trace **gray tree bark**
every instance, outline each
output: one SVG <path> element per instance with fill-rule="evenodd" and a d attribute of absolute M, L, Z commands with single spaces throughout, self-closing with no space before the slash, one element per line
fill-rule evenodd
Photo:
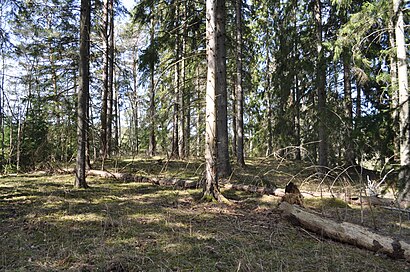
<path fill-rule="evenodd" d="M 400 146 L 400 165 L 401 167 L 399 175 L 399 182 L 404 185 L 404 187 L 399 197 L 399 201 L 407 196 L 410 190 L 410 147 L 409 100 L 407 65 L 406 47 L 405 40 L 404 18 L 402 8 L 403 1 L 399 0 L 393 0 L 393 9 L 397 19 L 395 27 L 395 31 L 397 50 L 397 65 L 399 93 L 399 124 Z"/>
<path fill-rule="evenodd" d="M 222 202 L 224 198 L 220 192 L 218 182 L 217 159 L 218 156 L 217 147 L 218 132 L 217 127 L 217 104 L 220 100 L 216 97 L 221 92 L 217 90 L 221 87 L 218 80 L 219 74 L 223 71 L 217 66 L 221 65 L 220 59 L 223 57 L 219 54 L 218 45 L 222 41 L 219 37 L 221 29 L 217 27 L 217 21 L 218 9 L 224 8 L 218 0 L 206 0 L 206 42 L 207 64 L 206 104 L 206 115 L 205 120 L 206 124 L 205 137 L 205 181 L 203 193 L 203 200 L 214 199 Z"/>
<path fill-rule="evenodd" d="M 216 105 L 217 117 L 217 169 L 219 177 L 228 177 L 232 171 L 230 162 L 229 153 L 228 128 L 227 121 L 227 91 L 226 68 L 226 49 L 225 42 L 226 34 L 225 30 L 226 14 L 225 0 L 217 0 L 216 13 L 216 22 L 215 26 L 217 31 L 216 53 L 217 57 L 216 62 L 216 67 L 217 73 L 216 82 L 217 86 L 216 91 L 216 97 L 217 101 Z"/>
<path fill-rule="evenodd" d="M 100 131 L 100 155 L 102 160 L 108 157 L 107 142 L 107 125 L 108 107 L 109 85 L 109 37 L 108 33 L 109 23 L 109 0 L 104 0 L 103 9 L 103 17 L 101 39 L 102 37 L 103 57 L 103 64 L 102 79 L 103 83 L 102 94 L 102 101 L 100 117 L 101 126 Z"/>
<path fill-rule="evenodd" d="M 148 155 L 150 156 L 154 156 L 156 152 L 156 147 L 155 124 L 155 80 L 154 73 L 155 65 L 153 61 L 152 61 L 150 65 L 150 90 L 149 94 L 150 98 L 149 111 L 148 109 L 149 119 L 149 138 Z M 152 43 L 154 42 L 155 34 L 155 21 L 153 16 L 151 19 L 150 34 L 150 38 Z"/>
<path fill-rule="evenodd" d="M 244 153 L 244 125 L 243 116 L 244 112 L 243 105 L 243 96 L 242 73 L 242 35 L 243 37 L 242 28 L 242 0 L 236 0 L 236 42 L 237 50 L 236 48 L 237 55 L 236 60 L 237 72 L 237 76 L 235 89 L 236 95 L 236 131 L 237 129 L 236 138 L 236 150 L 237 162 L 239 166 L 243 167 L 245 166 Z"/>
<path fill-rule="evenodd" d="M 78 188 L 87 188 L 88 186 L 86 182 L 86 144 L 87 122 L 87 104 L 89 93 L 89 65 L 90 45 L 91 5 L 90 0 L 81 0 L 80 27 L 80 57 L 79 74 L 80 78 L 79 82 L 77 114 L 77 153 L 76 170 L 74 186 Z"/>
<path fill-rule="evenodd" d="M 314 7 L 314 15 L 316 23 L 316 46 L 317 50 L 316 73 L 316 85 L 318 101 L 317 109 L 318 111 L 318 127 L 319 149 L 318 153 L 319 157 L 319 166 L 321 166 L 321 170 L 324 171 L 328 164 L 328 147 L 326 125 L 326 82 L 326 65 L 324 59 L 322 31 L 322 19 L 321 4 L 321 0 L 315 0 Z"/>

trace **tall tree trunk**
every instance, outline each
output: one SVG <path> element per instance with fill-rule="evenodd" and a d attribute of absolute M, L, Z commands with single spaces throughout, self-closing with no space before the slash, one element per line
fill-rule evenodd
<path fill-rule="evenodd" d="M 345 116 L 346 124 L 345 147 L 345 152 L 344 157 L 346 165 L 355 165 L 355 156 L 352 136 L 353 126 L 353 112 L 352 108 L 353 104 L 352 100 L 351 83 L 350 59 L 350 54 L 346 53 L 343 56 L 344 81 L 344 100 Z"/>
<path fill-rule="evenodd" d="M 108 98 L 107 105 L 107 137 L 106 141 L 107 145 L 106 149 L 107 151 L 107 155 L 110 156 L 112 155 L 113 143 L 112 139 L 113 131 L 113 123 L 114 117 L 113 119 L 114 101 L 114 54 L 115 50 L 114 35 L 114 11 L 113 0 L 109 0 L 108 5 L 109 24 L 108 41 L 108 57 L 109 61 L 108 66 L 108 95 L 107 100 Z"/>
<path fill-rule="evenodd" d="M 90 44 L 91 4 L 89 0 L 81 0 L 80 27 L 80 59 L 79 72 L 80 80 L 78 93 L 77 124 L 77 152 L 76 173 L 74 186 L 78 188 L 87 188 L 86 177 L 86 147 L 87 119 L 86 121 L 87 113 L 87 104 L 89 93 L 89 66 Z"/>
<path fill-rule="evenodd" d="M 101 124 L 100 133 L 100 156 L 103 161 L 107 158 L 108 154 L 107 145 L 107 130 L 108 108 L 109 86 L 109 36 L 108 32 L 109 26 L 109 0 L 104 0 L 103 7 L 102 6 L 103 12 L 102 31 L 101 36 L 102 34 L 103 59 L 103 63 L 102 80 L 103 81 L 102 96 L 101 100 L 102 100 L 100 119 Z"/>
<path fill-rule="evenodd" d="M 237 125 L 236 114 L 237 116 L 236 107 L 237 104 L 236 99 L 236 82 L 238 80 L 234 77 L 233 76 L 232 83 L 232 90 L 231 94 L 232 100 L 232 154 L 236 159 L 237 155 Z"/>
<path fill-rule="evenodd" d="M 265 93 L 265 97 L 267 105 L 267 134 L 268 132 L 267 138 L 268 136 L 267 143 L 267 148 L 266 155 L 268 156 L 272 155 L 273 151 L 273 116 L 272 95 L 270 89 L 271 82 L 270 79 L 270 66 L 271 62 L 270 59 L 269 50 L 266 50 L 266 60 L 267 62 L 265 75 L 266 79 Z"/>
<path fill-rule="evenodd" d="M 90 154 L 90 139 L 91 137 L 89 128 L 90 126 L 89 121 L 91 120 L 90 118 L 90 114 L 91 116 L 92 112 L 90 109 L 90 103 L 91 103 L 89 95 L 87 96 L 86 109 L 86 121 L 87 119 L 86 126 L 86 152 L 85 150 L 86 156 L 86 170 L 90 170 L 92 168 Z"/>
<path fill-rule="evenodd" d="M 178 73 L 178 102 L 179 108 L 178 115 L 179 115 L 178 150 L 179 158 L 184 158 L 185 156 L 185 110 L 184 91 L 185 93 L 184 86 L 185 86 L 184 81 L 184 76 L 185 62 L 183 54 L 183 47 L 184 39 L 180 33 L 181 24 L 180 23 L 182 20 L 185 23 L 183 19 L 181 20 L 180 5 L 177 5 L 177 20 L 178 24 L 177 29 L 177 54 L 178 68 L 179 66 Z"/>
<path fill-rule="evenodd" d="M 179 118 L 179 94 L 180 96 L 179 87 L 179 63 L 175 63 L 174 86 L 174 92 L 175 98 L 174 96 L 173 113 L 173 126 L 172 143 L 171 158 L 179 158 L 179 130 L 180 132 L 179 125 L 180 125 Z"/>
<path fill-rule="evenodd" d="M 302 145 L 301 138 L 301 116 L 300 112 L 301 102 L 301 95 L 300 93 L 298 73 L 296 71 L 295 76 L 295 105 L 296 109 L 295 120 L 295 128 L 296 148 L 297 146 L 295 157 L 296 160 L 300 160 L 302 159 L 301 150 Z"/>
<path fill-rule="evenodd" d="M 318 101 L 317 109 L 318 111 L 318 123 L 319 145 L 319 166 L 321 166 L 321 170 L 324 172 L 328 164 L 328 147 L 326 125 L 326 92 L 326 65 L 324 57 L 323 47 L 322 32 L 322 19 L 321 4 L 321 0 L 315 0 L 314 7 L 314 14 L 316 25 L 316 47 L 317 51 L 316 70 L 316 85 Z"/>
<path fill-rule="evenodd" d="M 119 96 L 118 92 L 119 92 L 117 84 L 115 84 L 114 91 L 114 100 L 113 98 L 114 110 L 114 134 L 113 149 L 116 155 L 118 155 L 120 150 L 120 142 L 121 128 L 120 119 L 119 100 Z"/>
<path fill-rule="evenodd" d="M 180 105 L 180 94 L 181 96 L 180 87 L 180 79 L 179 44 L 179 34 L 176 30 L 175 37 L 175 55 L 174 78 L 174 94 L 173 117 L 173 128 L 172 143 L 171 158 L 179 158 L 180 152 L 179 154 L 180 149 L 179 145 L 180 145 Z M 175 22 L 175 29 L 178 29 L 178 7 L 176 7 L 176 16 L 177 20 Z"/>
<path fill-rule="evenodd" d="M 134 110 L 133 114 L 134 122 L 134 144 L 135 142 L 133 151 L 135 151 L 137 155 L 139 152 L 139 135 L 138 137 L 139 131 L 139 119 L 138 121 L 139 116 L 138 111 L 139 107 L 138 103 L 137 80 L 138 73 L 137 75 L 137 65 L 138 61 L 137 56 L 137 52 L 133 51 L 133 63 L 132 67 L 133 79 L 133 94 L 134 102 L 133 100 Z"/>
<path fill-rule="evenodd" d="M 21 151 L 22 140 L 23 128 L 22 122 L 21 111 L 20 106 L 18 106 L 18 117 L 17 134 L 17 138 L 16 157 L 16 171 L 19 172 L 20 170 Z"/>
<path fill-rule="evenodd" d="M 294 112 L 293 110 L 294 118 L 295 142 L 296 149 L 295 150 L 295 160 L 302 160 L 301 151 L 301 123 L 300 116 L 301 98 L 299 82 L 299 67 L 298 69 L 299 61 L 299 41 L 298 22 L 297 15 L 298 7 L 297 9 L 298 4 L 298 0 L 293 0 L 292 3 L 293 11 L 292 15 L 293 25 L 293 50 L 292 56 L 293 60 L 292 71 L 293 69 L 294 91 Z"/>
<path fill-rule="evenodd" d="M 180 124 L 183 125 L 183 138 L 182 136 L 183 144 L 183 157 L 189 157 L 190 153 L 190 120 L 191 116 L 190 103 L 190 97 L 191 95 L 187 87 L 186 81 L 187 67 L 187 63 L 186 59 L 187 53 L 187 41 L 188 35 L 187 22 L 188 12 L 187 1 L 183 1 L 183 20 L 182 45 L 182 61 L 181 65 L 182 83 L 181 89 L 182 93 L 182 100 L 183 104 L 182 117 L 185 122 Z"/>
<path fill-rule="evenodd" d="M 242 0 L 236 0 L 236 51 L 237 55 L 236 58 L 237 76 L 235 89 L 236 95 L 236 130 L 237 128 L 236 139 L 237 143 L 236 144 L 237 149 L 236 154 L 237 158 L 237 162 L 240 167 L 245 167 L 244 152 L 244 125 L 243 116 L 244 112 L 243 107 L 243 95 L 242 72 L 242 35 L 243 37 L 242 28 Z"/>
<path fill-rule="evenodd" d="M 202 121 L 203 121 L 202 117 L 203 113 L 201 99 L 200 100 L 201 94 L 201 85 L 200 74 L 201 76 L 200 70 L 200 66 L 198 65 L 196 69 L 196 82 L 197 102 L 197 107 L 196 111 L 197 113 L 196 134 L 196 153 L 197 157 L 199 157 L 203 154 L 201 146 L 202 146 L 202 140 L 201 142 L 203 132 L 201 128 Z"/>
<path fill-rule="evenodd" d="M 409 193 L 410 189 L 410 126 L 409 103 L 408 77 L 407 68 L 407 60 L 406 51 L 404 21 L 403 10 L 403 1 L 399 0 L 393 0 L 394 13 L 397 19 L 395 27 L 395 31 L 397 50 L 398 83 L 399 89 L 399 119 L 400 151 L 400 166 L 399 181 L 404 187 L 399 197 L 399 203 Z"/>
<path fill-rule="evenodd" d="M 217 38 L 221 33 L 220 25 L 217 25 L 217 16 L 220 8 L 224 8 L 218 0 L 206 0 L 206 42 L 207 64 L 206 104 L 206 112 L 205 149 L 205 181 L 203 193 L 203 199 L 215 199 L 222 202 L 224 198 L 219 190 L 218 181 L 217 160 L 218 162 L 217 141 L 218 137 L 217 122 L 217 104 L 220 100 L 216 96 L 221 92 L 217 90 L 221 87 L 218 80 L 219 74 L 222 72 L 219 66 L 221 63 L 220 58 L 222 58 L 218 49 L 219 44 L 222 40 Z"/>
<path fill-rule="evenodd" d="M 390 56 L 390 76 L 391 80 L 390 89 L 391 93 L 392 101 L 390 106 L 392 115 L 394 136 L 394 160 L 399 162 L 400 158 L 400 149 L 399 126 L 399 120 L 398 107 L 399 103 L 398 86 L 398 81 L 396 56 L 392 54 Z M 394 13 L 389 20 L 389 40 L 391 48 L 396 48 L 395 35 L 395 21 L 394 23 L 395 18 Z"/>
<path fill-rule="evenodd" d="M 216 96 L 217 102 L 217 151 L 218 154 L 217 159 L 217 169 L 219 177 L 228 177 L 231 173 L 231 166 L 229 156 L 228 126 L 227 123 L 227 92 L 226 69 L 226 53 L 225 38 L 226 34 L 225 30 L 226 14 L 225 0 L 217 0 L 216 17 L 216 27 L 218 32 L 217 37 L 217 45 L 216 49 L 217 59 L 217 67 L 216 65 L 217 73 L 217 92 Z"/>
<path fill-rule="evenodd" d="M 153 60 L 152 60 L 150 64 L 150 81 L 149 94 L 150 98 L 149 111 L 149 136 L 148 155 L 150 156 L 154 156 L 156 152 L 156 147 L 155 124 L 155 75 L 155 64 Z M 151 15 L 150 38 L 152 44 L 154 43 L 155 35 L 155 20 L 154 15 Z"/>
<path fill-rule="evenodd" d="M 0 167 L 0 171 L 3 171 L 4 167 L 4 163 L 5 155 L 4 151 L 5 143 L 5 132 L 4 111 L 4 97 L 5 99 L 4 93 L 5 71 L 5 58 L 4 45 L 2 41 L 1 44 L 1 52 L 2 69 L 0 83 L 0 123 L 1 135 L 2 139 L 1 140 Z M 1 10 L 0 14 L 3 18 L 3 6 L 1 6 Z M 2 20 L 0 17 L 0 27 L 2 27 Z"/>

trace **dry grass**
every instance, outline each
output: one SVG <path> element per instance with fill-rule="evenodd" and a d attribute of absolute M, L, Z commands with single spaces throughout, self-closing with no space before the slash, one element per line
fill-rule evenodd
<path fill-rule="evenodd" d="M 410 265 L 406 262 L 394 260 L 363 250 L 331 241 L 292 226 L 282 219 L 276 209 L 277 201 L 275 197 L 232 191 L 223 192 L 235 203 L 231 207 L 212 203 L 199 203 L 200 190 L 177 190 L 140 183 L 122 183 L 112 180 L 89 178 L 90 190 L 77 190 L 72 188 L 73 176 L 62 175 L 43 177 L 7 177 L 0 179 L 0 271 L 7 271 L 409 271 Z M 150 175 L 172 175 L 182 173 L 188 177 L 196 175 L 200 162 L 192 163 L 187 167 L 183 162 L 176 162 L 163 171 L 163 165 L 145 162 L 146 168 L 123 161 L 122 170 L 137 169 Z M 357 210 L 342 206 L 311 202 L 307 205 L 323 212 L 325 216 L 355 217 Z M 250 172 L 257 171 L 267 181 L 272 178 L 267 173 L 269 165 L 250 167 Z M 246 173 L 238 171 L 237 179 Z"/>

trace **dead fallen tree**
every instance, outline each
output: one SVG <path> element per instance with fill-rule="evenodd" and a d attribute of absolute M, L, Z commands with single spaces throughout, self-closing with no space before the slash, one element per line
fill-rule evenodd
<path fill-rule="evenodd" d="M 272 188 L 257 186 L 253 185 L 235 184 L 227 183 L 223 185 L 223 188 L 229 190 L 235 190 L 248 192 L 253 193 L 265 194 L 279 196 L 283 196 L 285 193 L 284 189 Z"/>
<path fill-rule="evenodd" d="M 300 226 L 305 229 L 338 241 L 350 244 L 362 248 L 387 255 L 396 259 L 404 259 L 410 262 L 410 244 L 399 240 L 377 234 L 364 227 L 353 224 L 348 222 L 338 223 L 332 220 L 324 218 L 315 214 L 306 211 L 300 208 L 285 202 L 283 202 L 279 205 L 279 209 L 283 212 L 283 216 L 289 220 L 292 224 Z"/>
<path fill-rule="evenodd" d="M 195 180 L 189 180 L 174 178 L 153 178 L 127 173 L 110 172 L 103 170 L 88 170 L 86 175 L 97 176 L 104 178 L 109 178 L 125 182 L 144 182 L 162 186 L 170 186 L 183 189 L 194 188 L 199 188 L 200 184 Z M 318 192 L 306 192 L 300 191 L 304 199 L 315 198 L 335 198 L 340 199 L 350 204 L 361 205 L 384 206 L 393 206 L 395 200 L 387 198 L 381 198 L 374 196 L 352 196 L 348 194 L 342 193 Z M 280 188 L 270 188 L 261 186 L 226 183 L 222 183 L 223 188 L 261 194 L 271 195 L 279 197 L 283 197 L 285 194 L 285 190 Z M 62 174 L 62 173 L 66 174 L 73 173 L 74 169 L 63 169 L 58 173 Z M 403 201 L 399 205 L 404 208 L 410 204 L 408 201 Z"/>
<path fill-rule="evenodd" d="M 100 170 L 88 170 L 86 175 L 94 176 L 98 176 L 104 178 L 109 178 L 124 182 L 132 182 L 151 183 L 155 185 L 166 186 L 170 186 L 184 189 L 195 188 L 197 187 L 197 182 L 193 180 L 187 180 L 175 178 L 151 178 L 133 174 L 127 173 L 114 173 L 106 171 Z"/>
<path fill-rule="evenodd" d="M 396 206 L 395 200 L 391 198 L 383 198 L 375 196 L 355 196 L 350 194 L 342 193 L 320 192 L 307 192 L 301 191 L 301 195 L 306 199 L 317 198 L 334 198 L 339 199 L 349 204 L 359 205 L 374 206 Z M 245 191 L 245 192 L 271 195 L 279 197 L 283 197 L 285 194 L 285 190 L 280 188 L 271 188 L 260 186 L 250 185 L 236 184 L 227 183 L 223 185 L 224 189 L 231 190 Z M 405 207 L 410 206 L 410 201 L 404 200 L 400 203 L 400 207 Z"/>

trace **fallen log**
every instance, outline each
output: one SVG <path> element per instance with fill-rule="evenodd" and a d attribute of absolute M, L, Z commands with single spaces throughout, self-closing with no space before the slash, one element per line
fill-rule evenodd
<path fill-rule="evenodd" d="M 231 190 L 235 190 L 253 193 L 265 194 L 279 196 L 283 196 L 285 193 L 283 189 L 274 188 L 260 187 L 254 185 L 234 184 L 228 183 L 223 185 L 224 189 Z"/>
<path fill-rule="evenodd" d="M 197 187 L 197 182 L 192 180 L 188 180 L 173 178 L 151 178 L 138 175 L 127 173 L 115 173 L 102 170 L 88 170 L 87 175 L 103 177 L 104 178 L 109 178 L 125 182 L 132 182 L 151 183 L 155 185 L 166 186 L 170 186 L 184 189 L 195 188 Z"/>
<path fill-rule="evenodd" d="M 335 240 L 379 253 L 385 254 L 396 259 L 404 259 L 410 262 L 410 244 L 400 240 L 378 234 L 371 231 L 364 227 L 347 222 L 339 223 L 322 217 L 285 202 L 283 202 L 278 206 L 284 217 L 288 219 L 292 224 L 300 226 L 308 230 Z"/>

